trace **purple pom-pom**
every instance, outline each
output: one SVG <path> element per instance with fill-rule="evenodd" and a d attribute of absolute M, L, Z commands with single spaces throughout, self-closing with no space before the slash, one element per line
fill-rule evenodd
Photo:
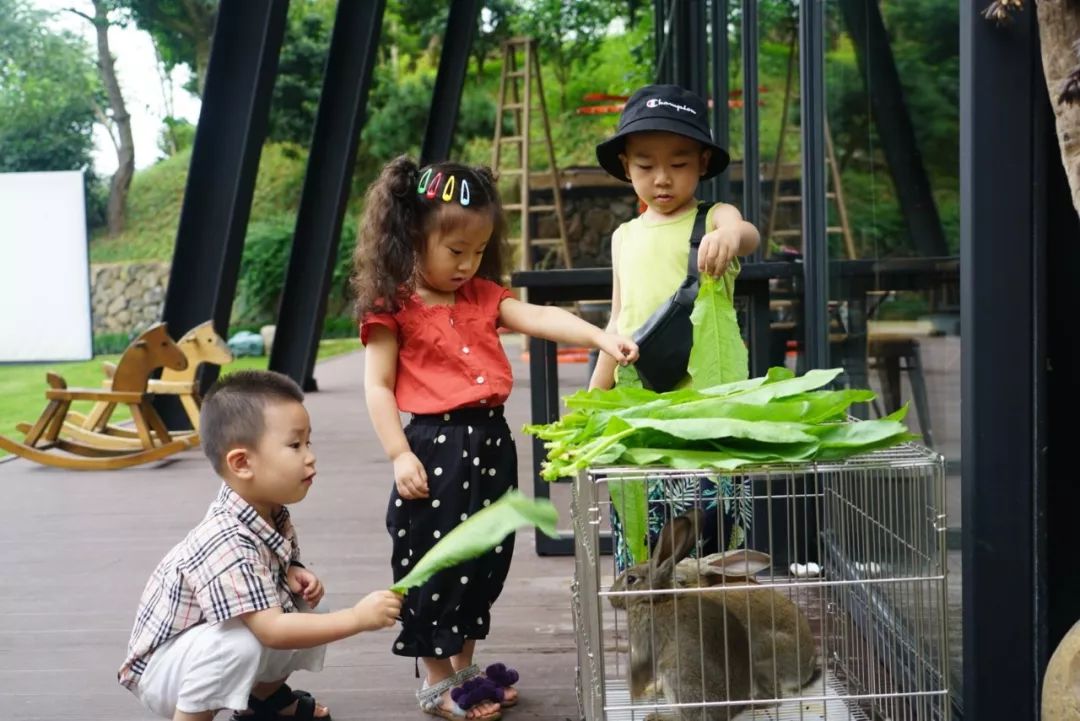
<path fill-rule="evenodd" d="M 502 689 L 486 678 L 478 677 L 466 681 L 459 687 L 452 689 L 451 698 L 461 709 L 467 709 L 483 701 L 489 700 L 501 702 L 503 698 Z"/>
<path fill-rule="evenodd" d="M 509 668 L 504 663 L 493 663 L 486 668 L 485 675 L 501 688 L 512 686 L 519 681 L 519 674 L 515 669 Z"/>

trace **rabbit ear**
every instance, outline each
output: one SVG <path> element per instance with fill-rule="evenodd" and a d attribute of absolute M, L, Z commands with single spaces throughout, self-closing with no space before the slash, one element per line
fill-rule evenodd
<path fill-rule="evenodd" d="M 703 514 L 698 508 L 688 513 L 671 519 L 661 530 L 649 564 L 660 574 L 670 574 L 676 563 L 688 555 L 696 543 L 699 529 L 703 521 Z"/>
<path fill-rule="evenodd" d="M 771 557 L 765 553 L 750 549 L 739 549 L 711 555 L 704 561 L 710 568 L 728 577 L 743 577 L 750 578 L 771 566 Z"/>

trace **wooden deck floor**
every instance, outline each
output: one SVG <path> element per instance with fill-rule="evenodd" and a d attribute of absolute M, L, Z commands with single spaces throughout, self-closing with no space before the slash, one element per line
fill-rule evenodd
<path fill-rule="evenodd" d="M 219 483 L 200 453 L 191 451 L 163 465 L 112 472 L 77 472 L 43 468 L 21 460 L 0 463 L 3 516 L 0 540 L 6 578 L 0 587 L 0 717 L 6 721 L 134 720 L 153 718 L 115 681 L 142 586 L 157 560 L 201 518 Z M 335 609 L 353 602 L 369 590 L 388 586 L 390 545 L 383 521 L 390 470 L 370 429 L 362 399 L 362 352 L 328 360 L 317 368 L 321 392 L 309 395 L 319 475 L 309 497 L 293 510 L 306 563 L 320 574 L 328 590 L 326 601 Z M 520 534 L 510 581 L 493 614 L 492 635 L 478 660 L 502 660 L 522 671 L 522 702 L 508 718 L 560 720 L 578 717 L 574 686 L 575 648 L 569 605 L 572 559 L 537 557 L 531 531 Z M 390 654 L 392 632 L 356 636 L 330 647 L 322 674 L 298 674 L 293 684 L 308 689 L 329 706 L 338 721 L 421 719 L 413 694 L 417 686 L 412 662 Z M 512 352 L 518 382 L 506 415 L 515 431 L 528 421 L 528 373 L 517 352 Z M 531 489 L 530 443 L 520 442 L 522 488 Z M 584 382 L 584 366 L 566 366 L 567 391 Z"/>
<path fill-rule="evenodd" d="M 122 660 L 139 593 L 155 563 L 202 516 L 219 483 L 199 452 L 189 452 L 170 462 L 151 467 L 98 473 L 51 470 L 20 460 L 0 463 L 3 521 L 0 525 L 0 548 L 7 572 L 0 588 L 0 721 L 104 720 L 129 721 L 150 719 L 131 694 L 117 686 L 114 673 Z M 321 392 L 309 395 L 319 475 L 307 500 L 293 508 L 305 559 L 328 586 L 327 602 L 336 609 L 353 602 L 370 589 L 388 586 L 390 544 L 382 521 L 391 475 L 367 420 L 362 393 L 363 353 L 326 360 L 316 370 Z M 572 559 L 537 557 L 531 531 L 520 534 L 510 579 L 493 615 L 493 631 L 480 660 L 503 660 L 522 671 L 522 704 L 506 714 L 508 719 L 577 719 L 574 684 L 575 648 L 569 605 Z M 298 675 L 294 681 L 330 706 L 337 721 L 428 718 L 418 712 L 413 695 L 417 685 L 412 662 L 389 654 L 392 632 L 357 636 L 331 647 L 323 673 Z M 958 437 L 956 369 L 950 365 L 951 349 L 942 341 L 927 348 L 923 359 L 929 373 L 938 373 L 931 405 L 940 445 L 953 458 Z M 529 377 L 516 344 L 510 354 L 518 380 L 506 414 L 515 432 L 529 420 Z M 560 366 L 563 395 L 586 382 L 583 365 Z M 521 486 L 531 492 L 531 443 L 519 436 Z M 950 578 L 951 611 L 959 623 L 959 565 Z M 951 525 L 958 524 L 958 475 L 949 479 Z M 555 499 L 565 509 L 566 487 L 555 487 Z M 954 667 L 959 668 L 959 643 L 954 643 Z M 953 552 L 949 566 L 959 563 Z"/>

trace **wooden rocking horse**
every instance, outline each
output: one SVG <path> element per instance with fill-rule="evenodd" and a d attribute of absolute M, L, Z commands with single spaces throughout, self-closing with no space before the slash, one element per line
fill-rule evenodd
<path fill-rule="evenodd" d="M 177 343 L 187 360 L 187 366 L 184 370 L 164 369 L 160 380 L 150 379 L 147 390 L 153 395 L 178 395 L 194 431 L 174 433 L 174 437 L 188 439 L 192 446 L 198 443 L 199 416 L 201 402 L 196 374 L 202 363 L 224 365 L 232 362 L 233 356 L 226 343 L 216 332 L 211 321 L 207 321 L 188 331 Z M 99 401 L 86 416 L 70 411 L 60 433 L 72 439 L 110 448 L 123 449 L 135 449 L 141 447 L 137 430 L 107 423 L 108 403 Z M 111 379 L 115 377 L 117 366 L 112 363 L 104 363 L 105 374 Z M 105 380 L 103 385 L 111 388 L 112 380 Z M 18 429 L 25 430 L 21 424 Z"/>
<path fill-rule="evenodd" d="M 27 431 L 25 441 L 21 443 L 0 435 L 0 448 L 38 463 L 69 469 L 116 469 L 159 460 L 191 447 L 190 439 L 173 439 L 151 403 L 147 388 L 150 374 L 158 368 L 186 369 L 188 361 L 175 342 L 169 337 L 165 324 L 158 323 L 148 329 L 129 345 L 118 362 L 110 389 L 67 388 L 63 378 L 53 373 L 46 374 L 50 389 L 46 390 L 47 405 L 38 419 Z M 106 424 L 118 404 L 125 404 L 130 408 L 139 445 L 135 448 L 108 448 L 96 443 L 84 443 L 60 438 L 60 432 L 68 416 L 71 403 L 76 401 L 90 401 L 106 403 L 102 423 Z"/>

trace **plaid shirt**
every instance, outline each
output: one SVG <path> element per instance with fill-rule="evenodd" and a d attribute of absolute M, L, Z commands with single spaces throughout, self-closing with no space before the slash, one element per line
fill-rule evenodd
<path fill-rule="evenodd" d="M 128 655 L 118 674 L 120 684 L 130 689 L 137 685 L 150 657 L 158 647 L 191 627 L 204 622 L 213 624 L 247 613 L 280 606 L 286 612 L 297 611 L 296 605 L 287 584 L 287 571 L 291 563 L 299 564 L 299 550 L 288 510 L 283 505 L 274 518 L 273 527 L 261 518 L 256 510 L 224 483 L 201 523 L 165 556 L 153 573 L 143 592 L 128 647 Z"/>

